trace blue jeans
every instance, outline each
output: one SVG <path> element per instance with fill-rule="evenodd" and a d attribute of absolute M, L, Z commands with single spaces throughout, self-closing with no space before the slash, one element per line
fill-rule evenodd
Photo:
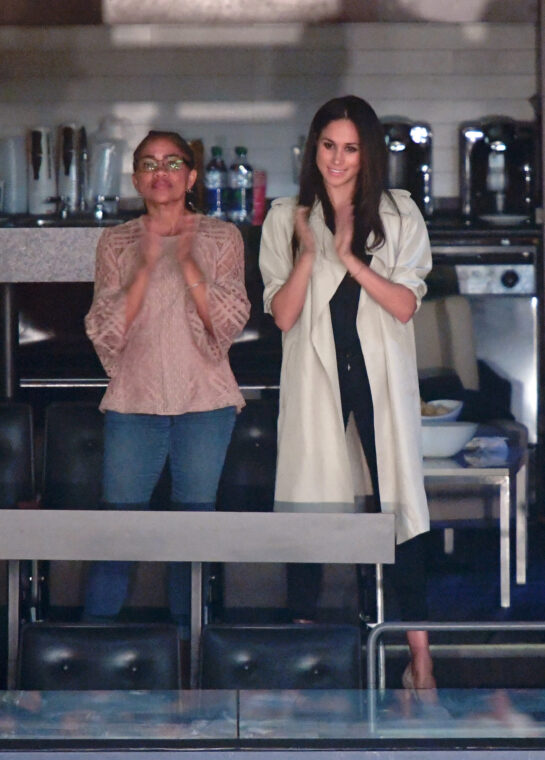
<path fill-rule="evenodd" d="M 211 511 L 215 508 L 216 492 L 235 421 L 236 409 L 232 406 L 216 410 L 169 416 L 141 414 L 125 414 L 107 411 L 105 415 L 103 486 L 103 499 L 107 508 L 135 510 L 148 509 L 151 496 L 168 457 L 170 465 L 172 484 L 171 502 L 174 509 Z M 127 595 L 132 562 L 93 562 L 89 570 L 85 595 L 84 620 L 114 618 L 120 611 Z M 179 626 L 182 636 L 188 635 L 190 618 L 190 563 L 168 563 L 168 595 L 171 614 Z"/>

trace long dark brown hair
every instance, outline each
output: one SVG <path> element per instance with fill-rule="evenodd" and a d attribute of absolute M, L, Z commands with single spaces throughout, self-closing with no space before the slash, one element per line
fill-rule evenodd
<path fill-rule="evenodd" d="M 150 130 L 147 134 L 136 147 L 133 153 L 133 171 L 137 172 L 137 165 L 139 160 L 142 156 L 149 142 L 158 139 L 168 139 L 180 150 L 190 170 L 195 167 L 195 158 L 193 150 L 187 141 L 178 133 L 173 131 L 157 130 Z M 195 204 L 192 191 L 190 189 L 186 194 L 185 206 L 191 211 L 195 211 Z"/>
<path fill-rule="evenodd" d="M 365 100 L 352 95 L 331 99 L 318 109 L 311 123 L 302 162 L 298 204 L 311 208 L 317 199 L 321 202 L 326 223 L 331 231 L 335 232 L 335 215 L 316 162 L 318 140 L 325 127 L 334 120 L 349 119 L 354 125 L 359 135 L 360 151 L 360 169 L 353 198 L 354 216 L 354 234 L 352 244 L 352 253 L 365 261 L 368 252 L 381 246 L 385 238 L 384 226 L 379 214 L 379 204 L 386 187 L 387 151 L 382 126 L 375 111 Z M 367 238 L 372 231 L 373 237 L 371 245 L 366 246 Z"/>

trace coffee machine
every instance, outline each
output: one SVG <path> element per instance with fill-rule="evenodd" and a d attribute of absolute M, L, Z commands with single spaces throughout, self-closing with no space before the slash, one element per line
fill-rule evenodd
<path fill-rule="evenodd" d="M 413 199 L 417 204 L 425 217 L 429 218 L 433 212 L 432 181 L 432 131 L 430 125 L 424 122 L 414 122 L 402 117 L 383 117 L 381 121 L 384 131 L 388 153 L 387 176 L 387 187 L 392 188 L 402 188 L 410 191 Z"/>
<path fill-rule="evenodd" d="M 459 159 L 461 206 L 462 215 L 467 219 L 480 217 L 492 221 L 521 221 L 532 217 L 536 206 L 538 189 L 538 136 L 535 122 L 518 121 L 507 116 L 489 116 L 481 119 L 462 123 L 459 129 Z"/>

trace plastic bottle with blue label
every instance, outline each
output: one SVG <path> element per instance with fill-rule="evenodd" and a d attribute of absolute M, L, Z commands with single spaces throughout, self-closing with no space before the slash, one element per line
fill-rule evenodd
<path fill-rule="evenodd" d="M 247 149 L 243 146 L 236 146 L 235 151 L 236 157 L 234 162 L 231 166 L 228 173 L 229 195 L 229 204 L 228 217 L 230 221 L 238 224 L 246 222 L 250 223 L 252 219 L 253 172 L 252 167 L 247 160 Z"/>
<path fill-rule="evenodd" d="M 222 148 L 219 146 L 212 146 L 211 151 L 211 159 L 207 165 L 205 171 L 205 177 L 204 181 L 206 192 L 206 203 L 207 215 L 224 220 L 227 219 L 228 191 L 227 184 L 227 168 L 222 157 Z"/>

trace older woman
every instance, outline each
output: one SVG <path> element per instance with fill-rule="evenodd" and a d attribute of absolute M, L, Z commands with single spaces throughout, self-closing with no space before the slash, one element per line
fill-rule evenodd
<path fill-rule="evenodd" d="M 111 381 L 100 406 L 105 413 L 105 441 L 103 499 L 107 507 L 118 509 L 146 509 L 168 456 L 172 474 L 172 507 L 182 510 L 214 510 L 217 487 L 236 416 L 244 402 L 228 362 L 228 350 L 250 316 L 244 284 L 243 242 L 236 226 L 194 212 L 187 198 L 197 177 L 192 149 L 178 133 L 151 131 L 135 149 L 133 184 L 145 203 L 146 213 L 137 219 L 104 231 L 98 243 L 94 297 L 85 328 Z M 85 619 L 109 619 L 117 615 L 126 599 L 129 577 L 129 562 L 100 562 L 92 564 L 88 576 L 84 615 Z M 169 567 L 169 600 L 171 613 L 185 638 L 189 633 L 190 607 L 189 565 L 177 562 Z"/>

